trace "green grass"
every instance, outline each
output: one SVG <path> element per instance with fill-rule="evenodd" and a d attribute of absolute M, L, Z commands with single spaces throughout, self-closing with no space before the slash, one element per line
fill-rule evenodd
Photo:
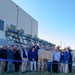
<path fill-rule="evenodd" d="M 5 73 L 0 73 L 0 75 L 75 75 L 75 67 L 71 68 L 73 69 L 73 72 L 71 73 L 63 74 L 65 73 L 60 73 L 56 74 L 52 73 L 48 73 L 47 71 L 41 72 L 29 72 L 29 71 L 25 73 L 24 74 L 20 72 L 16 73 L 16 72 L 11 73 L 7 73 L 3 72 Z"/>
<path fill-rule="evenodd" d="M 66 73 L 68 74 L 60 73 L 57 74 L 45 72 L 28 72 L 23 74 L 20 72 L 17 73 L 15 72 L 11 73 L 0 73 L 0 75 L 75 75 L 75 73 Z"/>

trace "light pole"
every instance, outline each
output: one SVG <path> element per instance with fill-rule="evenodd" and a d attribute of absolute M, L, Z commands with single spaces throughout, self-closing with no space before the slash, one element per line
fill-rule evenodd
<path fill-rule="evenodd" d="M 66 43 L 64 43 L 64 49 L 66 47 Z"/>
<path fill-rule="evenodd" d="M 60 46 L 62 49 L 62 41 L 60 41 Z"/>

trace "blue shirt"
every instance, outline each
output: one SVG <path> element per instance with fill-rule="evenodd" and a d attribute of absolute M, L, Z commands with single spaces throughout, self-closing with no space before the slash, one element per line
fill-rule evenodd
<path fill-rule="evenodd" d="M 66 51 L 65 53 L 64 51 L 64 56 L 63 63 L 68 63 L 69 55 L 70 54 Z"/>
<path fill-rule="evenodd" d="M 14 51 L 9 50 L 7 53 L 7 59 L 13 59 L 14 57 Z"/>
<path fill-rule="evenodd" d="M 53 60 L 58 61 L 59 63 L 60 59 L 60 52 L 58 51 L 53 51 Z"/>

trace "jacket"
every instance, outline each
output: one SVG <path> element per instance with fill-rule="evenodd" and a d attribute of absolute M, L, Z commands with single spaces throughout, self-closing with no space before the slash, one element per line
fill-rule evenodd
<path fill-rule="evenodd" d="M 7 50 L 4 50 L 3 47 L 0 51 L 0 58 L 3 59 L 7 59 Z"/>
<path fill-rule="evenodd" d="M 18 60 L 21 61 L 22 59 L 21 60 L 21 55 L 19 51 L 16 51 L 14 54 L 14 60 Z M 14 62 L 15 65 L 18 65 L 16 64 L 21 65 L 21 62 Z"/>
<path fill-rule="evenodd" d="M 32 61 L 34 61 L 32 60 L 33 58 L 34 60 L 35 61 L 37 61 L 38 55 L 37 57 L 37 52 L 36 51 L 32 52 L 32 51 L 33 50 L 29 51 L 29 60 Z"/>
<path fill-rule="evenodd" d="M 9 50 L 7 53 L 7 59 L 13 59 L 14 57 L 14 51 Z"/>
<path fill-rule="evenodd" d="M 66 50 L 66 52 L 64 52 L 64 56 L 63 63 L 68 63 L 69 58 L 69 54 Z"/>

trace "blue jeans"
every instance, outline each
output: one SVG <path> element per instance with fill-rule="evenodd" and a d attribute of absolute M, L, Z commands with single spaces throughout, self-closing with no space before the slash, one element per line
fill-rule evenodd
<path fill-rule="evenodd" d="M 8 62 L 7 68 L 7 72 L 12 72 L 13 68 L 13 62 Z"/>
<path fill-rule="evenodd" d="M 47 67 L 48 65 L 47 70 L 49 73 L 51 70 L 51 66 L 52 62 L 47 62 Z"/>

